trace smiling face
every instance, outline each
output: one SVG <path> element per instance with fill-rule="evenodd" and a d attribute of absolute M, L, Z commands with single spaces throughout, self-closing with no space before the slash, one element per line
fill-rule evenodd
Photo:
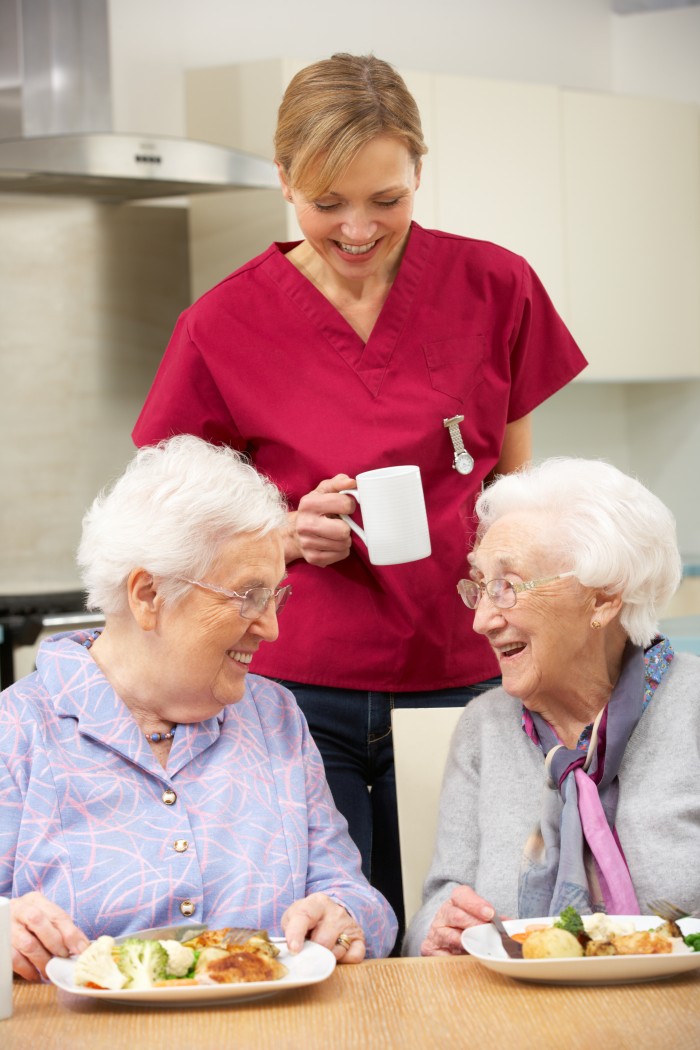
<path fill-rule="evenodd" d="M 280 171 L 280 179 L 284 192 L 294 203 L 298 222 L 308 245 L 312 248 L 328 276 L 350 282 L 380 276 L 392 278 L 398 268 L 410 227 L 415 193 L 420 181 L 420 165 L 416 165 L 405 143 L 393 137 L 379 136 L 366 144 L 335 183 L 322 196 L 309 199 L 300 188 L 289 186 Z"/>
<path fill-rule="evenodd" d="M 240 614 L 240 603 L 216 593 L 193 587 L 173 606 L 166 603 L 160 606 L 153 657 L 162 676 L 163 716 L 175 722 L 199 721 L 217 714 L 225 705 L 237 702 L 244 694 L 246 677 L 252 658 L 262 641 L 275 641 L 279 633 L 274 602 L 270 602 L 261 616 L 256 619 L 244 619 Z M 253 534 L 239 536 L 225 543 L 207 577 L 208 582 L 242 593 L 256 585 L 276 589 L 286 573 L 280 533 L 274 532 L 263 537 Z"/>
<path fill-rule="evenodd" d="M 594 593 L 572 577 L 541 585 L 531 591 L 518 593 L 515 607 L 498 609 L 488 597 L 483 595 L 475 612 L 474 629 L 488 639 L 499 662 L 505 690 L 532 710 L 545 711 L 566 704 L 579 681 L 593 673 L 599 657 L 596 637 L 590 626 L 595 600 Z M 501 578 L 517 583 L 554 575 L 570 568 L 562 559 L 555 559 L 556 531 L 546 515 L 517 513 L 503 516 L 490 527 L 476 551 L 469 556 L 472 578 L 486 582 Z"/>

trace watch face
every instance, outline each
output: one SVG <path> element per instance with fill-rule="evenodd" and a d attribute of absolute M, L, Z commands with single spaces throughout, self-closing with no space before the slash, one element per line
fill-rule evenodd
<path fill-rule="evenodd" d="M 461 475 L 467 475 L 471 473 L 474 467 L 474 461 L 471 455 L 466 450 L 455 457 L 454 467 Z"/>

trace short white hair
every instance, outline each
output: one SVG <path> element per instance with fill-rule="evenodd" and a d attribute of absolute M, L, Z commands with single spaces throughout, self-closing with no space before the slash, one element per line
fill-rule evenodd
<path fill-rule="evenodd" d="M 507 514 L 532 511 L 545 513 L 554 526 L 547 538 L 556 537 L 551 548 L 556 571 L 573 570 L 581 584 L 622 597 L 620 622 L 633 643 L 647 647 L 658 631 L 658 616 L 679 585 L 682 570 L 674 517 L 665 504 L 639 481 L 604 461 L 570 457 L 555 457 L 498 478 L 478 497 L 475 510 L 478 518 L 477 543 L 498 519 Z"/>
<path fill-rule="evenodd" d="M 125 612 L 128 603 L 126 585 L 130 571 L 141 566 L 160 580 L 160 592 L 167 601 L 176 601 L 188 588 L 177 577 L 205 578 L 223 544 L 239 534 L 254 533 L 262 536 L 282 526 L 286 519 L 286 501 L 276 486 L 253 468 L 240 453 L 228 447 L 215 446 L 191 435 L 179 435 L 155 445 L 141 448 L 115 483 L 101 492 L 83 518 L 82 536 L 77 559 L 87 597 L 87 608 L 101 610 L 106 614 Z"/>

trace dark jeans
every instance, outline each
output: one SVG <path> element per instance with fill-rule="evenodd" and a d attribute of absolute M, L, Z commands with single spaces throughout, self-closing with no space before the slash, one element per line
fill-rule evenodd
<path fill-rule="evenodd" d="M 386 693 L 336 689 L 281 680 L 282 684 L 293 692 L 308 722 L 311 732 L 323 758 L 327 778 L 336 806 L 348 822 L 349 832 L 361 854 L 363 871 L 368 879 L 389 901 L 399 920 L 398 952 L 404 928 L 404 916 L 391 719 L 392 708 L 455 707 L 464 706 L 474 696 L 500 684 L 500 679 L 491 679 L 471 686 L 430 692 Z"/>

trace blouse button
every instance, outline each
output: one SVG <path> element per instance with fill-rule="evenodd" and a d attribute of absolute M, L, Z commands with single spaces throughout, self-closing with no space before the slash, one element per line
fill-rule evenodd
<path fill-rule="evenodd" d="M 186 899 L 181 902 L 179 907 L 182 915 L 185 917 L 190 917 L 194 914 L 195 910 L 195 906 L 191 900 Z"/>
<path fill-rule="evenodd" d="M 187 840 L 183 839 L 179 839 L 174 842 L 173 846 L 174 850 L 180 853 L 187 851 L 189 844 Z"/>
<path fill-rule="evenodd" d="M 162 800 L 164 804 L 169 806 L 174 804 L 177 800 L 177 796 L 174 790 L 170 789 L 166 789 L 162 795 Z"/>

